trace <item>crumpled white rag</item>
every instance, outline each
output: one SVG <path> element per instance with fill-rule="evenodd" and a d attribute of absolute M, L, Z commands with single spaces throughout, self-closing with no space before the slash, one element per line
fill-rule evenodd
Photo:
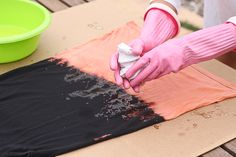
<path fill-rule="evenodd" d="M 124 43 L 120 43 L 118 46 L 118 52 L 119 56 L 118 58 L 118 62 L 120 66 L 120 76 L 124 78 L 125 78 L 125 74 L 132 65 L 133 65 L 139 60 L 140 56 L 139 56 L 132 54 L 132 48 L 126 44 Z M 135 78 L 137 76 L 140 71 L 137 71 L 133 76 L 131 79 L 131 80 Z"/>

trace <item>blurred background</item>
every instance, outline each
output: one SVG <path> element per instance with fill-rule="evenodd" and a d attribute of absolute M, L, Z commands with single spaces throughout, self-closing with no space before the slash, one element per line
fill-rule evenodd
<path fill-rule="evenodd" d="M 192 11 L 200 15 L 201 16 L 203 16 L 203 0 L 182 0 L 182 4 L 184 8 L 185 7 L 191 11 Z"/>

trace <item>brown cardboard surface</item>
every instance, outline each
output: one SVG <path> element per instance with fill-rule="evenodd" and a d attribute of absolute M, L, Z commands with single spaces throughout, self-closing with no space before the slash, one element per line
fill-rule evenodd
<path fill-rule="evenodd" d="M 131 157 L 141 157 L 145 156 L 154 157 L 158 156 L 161 157 L 186 157 L 197 156 L 236 137 L 236 99 L 231 99 L 219 103 L 190 112 L 176 119 L 143 129 L 139 131 L 97 144 L 73 152 L 66 154 L 60 156 L 65 157 L 88 157 L 92 156 L 103 157 L 114 157 L 118 156 Z M 142 24 L 142 17 L 148 2 L 144 0 L 97 0 L 92 2 L 68 9 L 54 14 L 52 23 L 49 29 L 44 33 L 39 47 L 36 53 L 21 61 L 0 66 L 0 74 L 13 69 L 25 65 L 30 64 L 54 55 L 58 52 L 85 42 L 93 38 L 101 35 L 133 19 L 137 24 Z M 201 66 L 218 75 L 230 81 L 236 82 L 236 71 L 214 60 L 208 62 L 202 63 Z M 183 33 L 187 33 L 185 30 Z"/>

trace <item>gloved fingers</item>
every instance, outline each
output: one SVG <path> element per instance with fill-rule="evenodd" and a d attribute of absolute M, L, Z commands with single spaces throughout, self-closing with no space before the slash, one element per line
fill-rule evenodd
<path fill-rule="evenodd" d="M 128 80 L 127 79 L 123 79 L 123 85 L 125 89 L 126 89 L 130 88 L 130 84 Z"/>
<path fill-rule="evenodd" d="M 152 62 L 142 70 L 130 83 L 131 86 L 134 87 L 142 84 L 149 75 L 153 73 L 153 70 L 154 72 L 156 68 L 155 63 Z"/>
<path fill-rule="evenodd" d="M 118 86 L 119 84 L 119 86 L 123 85 L 123 79 L 120 75 L 120 72 L 118 71 L 120 71 L 118 67 L 117 71 L 116 69 L 114 73 L 115 80 Z"/>
<path fill-rule="evenodd" d="M 136 86 L 132 88 L 134 89 L 133 90 L 137 93 L 141 92 L 140 91 L 140 86 Z"/>
<path fill-rule="evenodd" d="M 157 78 L 161 73 L 161 70 L 160 65 L 158 66 L 157 67 L 145 80 L 145 82 L 148 81 L 150 81 Z"/>
<path fill-rule="evenodd" d="M 119 68 L 118 61 L 118 53 L 116 52 L 117 53 L 113 54 L 110 60 L 110 69 L 114 71 L 115 71 Z"/>
<path fill-rule="evenodd" d="M 157 79 L 166 75 L 172 72 L 167 71 L 162 73 L 161 73 L 158 75 L 157 75 L 155 79 Z"/>
<path fill-rule="evenodd" d="M 132 66 L 131 66 L 130 70 L 129 68 L 125 75 L 127 79 L 129 79 L 134 75 L 135 75 L 137 71 L 141 69 L 145 66 L 149 64 L 150 59 L 144 56 L 142 57 Z"/>
<path fill-rule="evenodd" d="M 138 55 L 138 56 L 142 54 L 143 52 L 144 46 L 144 42 L 140 39 L 137 39 L 133 40 L 130 44 L 129 42 L 129 46 L 132 48 L 132 52 L 134 55 Z"/>

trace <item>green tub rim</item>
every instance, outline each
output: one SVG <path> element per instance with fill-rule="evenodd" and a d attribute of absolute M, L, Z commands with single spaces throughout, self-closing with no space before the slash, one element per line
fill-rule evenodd
<path fill-rule="evenodd" d="M 25 3 L 28 3 L 37 7 L 44 13 L 45 17 L 44 21 L 39 26 L 34 29 L 29 31 L 30 32 L 27 32 L 20 34 L 9 37 L 4 37 L 0 38 L 0 44 L 3 44 L 16 42 L 25 40 L 31 38 L 40 34 L 47 28 L 51 20 L 51 16 L 48 10 L 39 4 L 35 2 L 28 0 L 19 0 L 17 1 L 21 1 Z"/>

